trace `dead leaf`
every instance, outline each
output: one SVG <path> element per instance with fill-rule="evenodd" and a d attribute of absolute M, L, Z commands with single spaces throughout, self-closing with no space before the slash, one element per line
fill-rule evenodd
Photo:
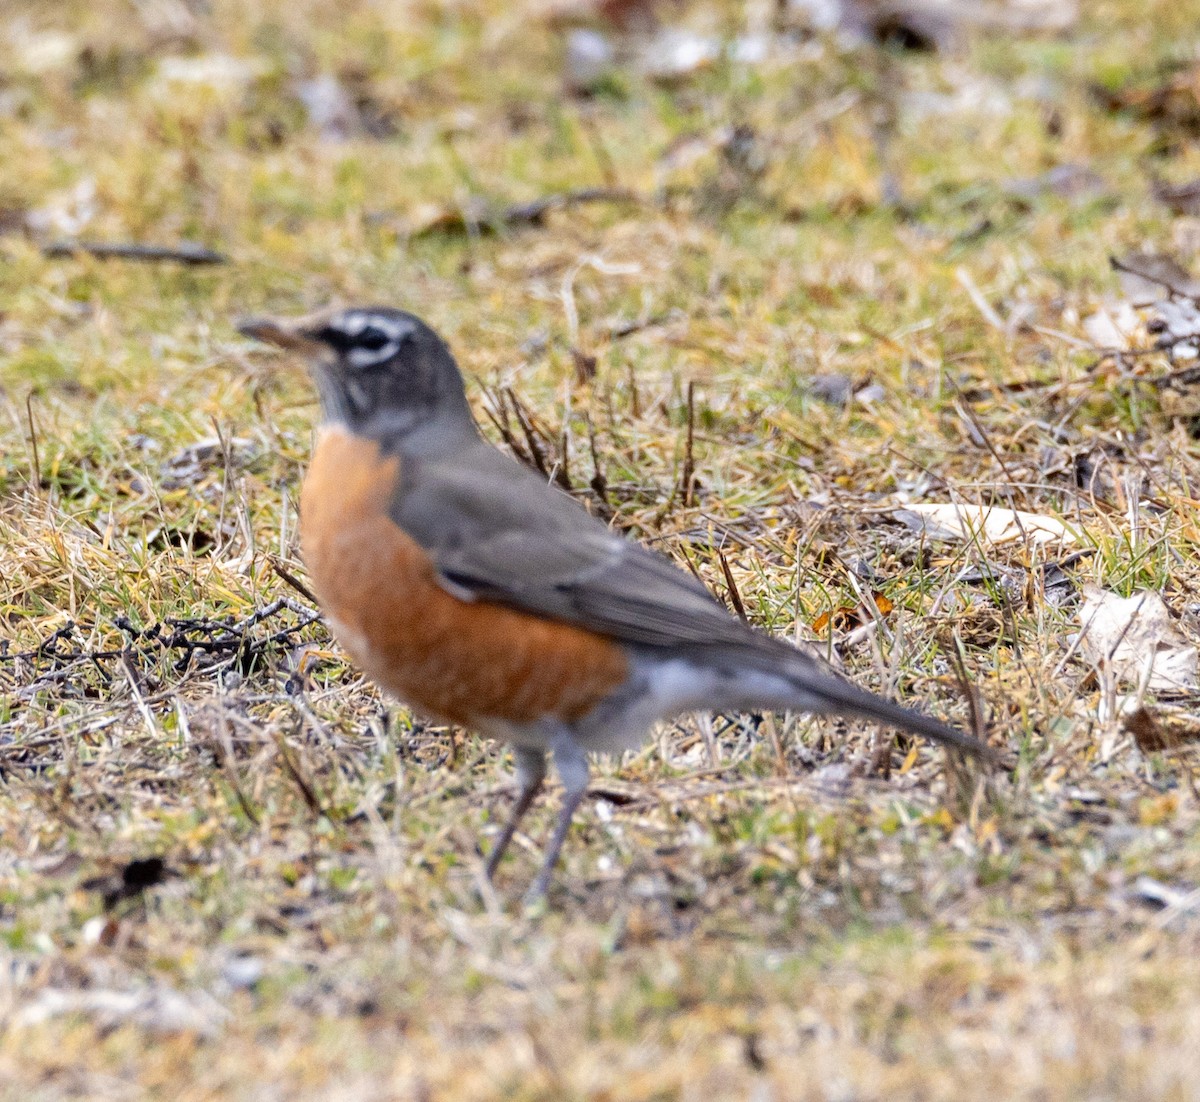
<path fill-rule="evenodd" d="M 1056 166 L 1037 176 L 1011 179 L 1004 186 L 1004 191 L 1015 199 L 1031 202 L 1048 193 L 1067 199 L 1091 199 L 1103 194 L 1106 186 L 1104 178 L 1083 164 L 1065 163 Z"/>
<path fill-rule="evenodd" d="M 865 43 L 886 44 L 912 50 L 943 51 L 953 46 L 966 30 L 1003 32 L 1009 35 L 1066 31 L 1078 20 L 1078 0 L 973 0 L 969 4 L 958 0 L 782 0 L 790 20 L 814 32 L 827 32 L 838 29 L 852 40 Z"/>
<path fill-rule="evenodd" d="M 114 873 L 94 877 L 84 881 L 80 886 L 85 890 L 98 892 L 102 895 L 105 911 L 109 910 L 122 900 L 142 895 L 149 888 L 157 885 L 175 874 L 159 856 L 130 860 Z"/>
<path fill-rule="evenodd" d="M 668 6 L 661 0 L 566 0 L 547 13 L 547 21 L 551 26 L 561 29 L 592 21 L 599 21 L 624 34 L 633 35 L 650 31 L 660 24 L 659 9 Z"/>
<path fill-rule="evenodd" d="M 1126 300 L 1110 308 L 1103 307 L 1082 321 L 1084 331 L 1095 347 L 1105 349 L 1127 350 L 1133 346 L 1135 337 L 1140 327 L 1140 320 L 1131 303 Z"/>
<path fill-rule="evenodd" d="M 1200 685 L 1200 664 L 1197 649 L 1177 628 L 1162 598 L 1152 591 L 1141 591 L 1127 598 L 1094 586 L 1085 586 L 1085 602 L 1079 612 L 1082 631 L 1079 641 L 1079 653 L 1095 666 L 1109 665 L 1119 681 L 1132 685 L 1141 684 L 1150 669 L 1147 687 L 1152 690 L 1174 692 L 1195 691 Z"/>
<path fill-rule="evenodd" d="M 1130 895 L 1139 900 L 1160 905 L 1165 909 L 1183 909 L 1189 907 L 1193 901 L 1193 890 L 1172 886 L 1148 875 L 1142 874 L 1135 880 Z"/>
<path fill-rule="evenodd" d="M 1158 336 L 1159 347 L 1170 346 L 1175 357 L 1183 357 L 1188 353 L 1184 345 L 1195 344 L 1200 335 L 1200 307 L 1191 299 L 1165 300 L 1156 303 L 1155 316 L 1147 325 L 1148 331 Z"/>
<path fill-rule="evenodd" d="M 865 610 L 861 605 L 847 605 L 823 613 L 812 622 L 812 630 L 819 635 L 831 629 L 841 632 L 850 630 L 861 625 L 866 621 Z M 881 617 L 885 617 L 893 611 L 894 603 L 882 593 L 872 592 L 872 598 Z"/>
<path fill-rule="evenodd" d="M 189 89 L 202 88 L 221 94 L 239 94 L 269 72 L 269 65 L 264 59 L 239 57 L 226 54 L 213 53 L 190 56 L 172 56 L 161 59 L 157 68 L 157 82 L 160 87 L 175 86 Z"/>
<path fill-rule="evenodd" d="M 81 938 L 83 944 L 111 948 L 117 944 L 121 931 L 121 923 L 115 918 L 107 914 L 94 916 L 82 925 Z"/>
<path fill-rule="evenodd" d="M 194 441 L 163 462 L 160 468 L 161 484 L 164 489 L 192 488 L 199 484 L 212 473 L 223 470 L 228 462 L 231 466 L 243 466 L 256 457 L 256 449 L 250 440 L 239 437 L 223 438 L 214 436 Z"/>
<path fill-rule="evenodd" d="M 1163 298 L 1165 291 L 1188 298 L 1200 298 L 1200 283 L 1170 254 L 1133 252 L 1123 257 L 1110 256 L 1110 264 L 1118 273 L 1127 296 L 1136 305 L 1148 304 Z"/>
<path fill-rule="evenodd" d="M 1052 517 L 997 507 L 951 503 L 915 503 L 893 512 L 893 518 L 933 540 L 952 542 L 977 539 L 994 544 L 1023 541 L 1039 544 L 1057 543 L 1070 546 L 1078 542 L 1078 535 L 1063 522 Z"/>
<path fill-rule="evenodd" d="M 1093 86 L 1092 94 L 1106 110 L 1126 112 L 1156 124 L 1159 128 L 1172 136 L 1193 136 L 1200 133 L 1200 66 L 1193 61 L 1157 85 L 1146 87 L 1129 86 L 1114 90 L 1100 86 Z"/>
<path fill-rule="evenodd" d="M 637 193 L 622 188 L 588 187 L 565 192 L 552 193 L 536 199 L 506 206 L 498 205 L 475 195 L 458 204 L 422 203 L 415 206 L 398 229 L 405 237 L 419 238 L 434 235 L 491 235 L 504 228 L 542 225 L 551 212 L 569 210 L 589 204 L 635 204 L 641 201 Z"/>
<path fill-rule="evenodd" d="M 216 1037 L 230 1015 L 210 994 L 198 989 L 182 992 L 161 984 L 150 984 L 126 991 L 99 988 L 82 990 L 45 987 L 24 1003 L 12 1021 L 17 1027 L 36 1027 L 45 1022 L 69 1016 L 81 1015 L 92 1019 L 106 1031 L 126 1024 L 132 1024 L 158 1035 L 192 1033 L 205 1038 Z"/>
<path fill-rule="evenodd" d="M 790 6 L 795 17 L 815 30 L 838 30 L 852 41 L 864 44 L 882 44 L 920 52 L 944 51 L 953 45 L 963 23 L 964 8 L 941 0 L 792 0 Z"/>
<path fill-rule="evenodd" d="M 662 31 L 646 42 L 642 50 L 638 67 L 645 76 L 658 83 L 669 84 L 683 80 L 712 65 L 720 58 L 722 50 L 721 42 L 714 38 L 681 28 L 670 28 Z"/>
<path fill-rule="evenodd" d="M 492 210 L 489 204 L 479 198 L 471 198 L 460 204 L 447 204 L 431 201 L 416 204 L 409 212 L 400 228 L 405 236 L 416 238 L 439 234 L 488 233 L 495 231 L 491 220 Z"/>
<path fill-rule="evenodd" d="M 854 382 L 850 377 L 840 373 L 821 373 L 811 377 L 807 383 L 809 392 L 817 399 L 831 405 L 843 407 L 849 405 L 854 395 Z"/>
<path fill-rule="evenodd" d="M 320 134 L 323 139 L 333 141 L 345 141 L 361 130 L 361 122 L 354 100 L 340 81 L 333 74 L 323 74 L 314 78 L 295 82 L 294 92 L 304 107 L 310 123 Z"/>
<path fill-rule="evenodd" d="M 1192 709 L 1159 707 L 1152 709 L 1141 706 L 1122 718 L 1123 729 L 1133 736 L 1138 747 L 1144 754 L 1182 749 L 1185 744 L 1200 742 L 1200 719 Z"/>
<path fill-rule="evenodd" d="M 591 29 L 577 29 L 567 36 L 563 67 L 564 82 L 570 91 L 581 94 L 595 92 L 616 73 L 618 64 L 615 48 L 605 36 Z"/>
<path fill-rule="evenodd" d="M 1162 378 L 1153 381 L 1158 393 L 1159 407 L 1163 414 L 1172 420 L 1193 421 L 1200 416 L 1200 367 L 1192 366 L 1185 369 L 1175 371 Z M 1185 351 L 1194 357 L 1196 353 L 1196 344 L 1177 345 L 1172 348 L 1173 357 Z"/>
<path fill-rule="evenodd" d="M 571 347 L 570 352 L 574 364 L 576 375 L 576 380 L 579 385 L 585 385 L 593 381 L 597 375 L 598 360 L 595 355 L 584 352 L 576 347 Z"/>
<path fill-rule="evenodd" d="M 1155 177 L 1151 179 L 1151 191 L 1154 197 L 1165 205 L 1176 215 L 1200 215 L 1200 177 L 1180 184 L 1171 184 Z"/>

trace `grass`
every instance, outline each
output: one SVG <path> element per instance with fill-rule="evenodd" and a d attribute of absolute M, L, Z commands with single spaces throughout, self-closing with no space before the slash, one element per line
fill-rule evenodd
<path fill-rule="evenodd" d="M 1096 361 L 1080 322 L 1120 290 L 1107 259 L 1136 247 L 1195 261 L 1196 224 L 1150 199 L 1147 166 L 1178 183 L 1200 174 L 1200 157 L 1172 122 L 1109 107 L 1089 89 L 1155 88 L 1194 35 L 1183 5 L 1093 1 L 1064 34 L 969 32 L 948 54 L 901 54 L 810 39 L 756 65 L 725 63 L 665 87 L 624 68 L 591 100 L 562 93 L 562 34 L 543 5 L 336 3 L 93 4 L 30 7 L 0 37 L 0 426 L 0 1096 L 15 1098 L 961 1098 L 1174 1098 L 1196 1094 L 1198 815 L 1190 753 L 1143 754 L 1113 717 L 1114 686 L 1069 654 L 1081 584 L 1157 589 L 1196 637 L 1195 422 L 1158 402 L 1165 357 Z M 832 646 L 854 679 L 966 725 L 971 715 L 951 659 L 959 653 L 1010 767 L 980 799 L 962 798 L 939 750 L 899 746 L 883 775 L 869 726 L 780 716 L 664 728 L 639 752 L 601 763 L 544 915 L 518 909 L 554 808 L 540 805 L 489 895 L 479 896 L 480 856 L 511 793 L 505 750 L 390 707 L 341 657 L 299 592 L 296 503 L 316 409 L 304 374 L 235 334 L 236 314 L 310 309 L 334 300 L 402 304 L 435 324 L 459 354 L 484 431 L 523 446 L 515 399 L 585 506 L 678 560 L 776 634 L 809 637 L 815 620 L 880 592 L 896 606 L 875 629 L 837 619 Z M 910 501 L 979 501 L 1057 517 L 1080 529 L 1086 551 L 1052 590 L 1034 568 L 1062 553 L 1030 545 L 925 544 L 891 514 Z M 232 261 L 209 269 L 44 256 L 41 243 L 61 239 L 202 243 Z M 334 74 L 350 98 L 348 134 L 324 133 L 303 106 L 300 81 Z M 602 185 L 636 197 L 570 206 L 533 225 L 499 225 L 508 205 Z M 767 26 L 757 6 L 694 3 L 668 18 L 730 36 Z M 1079 190 L 1013 186 L 1066 163 L 1098 176 Z M 160 857 L 168 874 L 141 893 L 121 878 L 130 861 Z M 838 406 L 818 397 L 815 376 L 840 375 L 859 399 Z M 884 167 L 902 202 L 884 202 Z"/>

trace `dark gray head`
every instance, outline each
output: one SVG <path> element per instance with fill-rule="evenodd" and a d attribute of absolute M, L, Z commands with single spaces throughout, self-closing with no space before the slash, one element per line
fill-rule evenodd
<path fill-rule="evenodd" d="M 448 347 L 432 329 L 412 314 L 386 306 L 330 310 L 296 319 L 252 318 L 237 323 L 240 333 L 305 355 L 318 388 L 324 422 L 342 425 L 391 447 L 416 436 L 434 446 L 443 441 L 448 445 L 478 437 L 465 395 L 462 376 Z"/>

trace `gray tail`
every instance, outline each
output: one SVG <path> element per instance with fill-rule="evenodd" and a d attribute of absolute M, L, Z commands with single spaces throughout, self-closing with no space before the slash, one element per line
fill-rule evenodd
<path fill-rule="evenodd" d="M 805 652 L 789 647 L 793 657 L 789 679 L 796 689 L 798 696 L 797 706 L 818 714 L 849 714 L 876 721 L 883 725 L 901 729 L 959 749 L 982 759 L 993 762 L 999 760 L 996 751 L 971 735 L 923 713 L 894 703 L 855 685 L 826 667 L 822 661 Z"/>

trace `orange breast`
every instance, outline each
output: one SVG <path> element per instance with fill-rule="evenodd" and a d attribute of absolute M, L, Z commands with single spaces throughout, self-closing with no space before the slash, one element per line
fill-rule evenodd
<path fill-rule="evenodd" d="M 549 717 L 572 721 L 625 681 L 628 662 L 621 648 L 605 638 L 577 627 L 549 622 L 487 601 L 464 602 L 439 587 L 427 553 L 392 521 L 386 512 L 399 474 L 399 457 L 382 458 L 376 445 L 339 427 L 321 431 L 301 497 L 302 550 L 313 586 L 336 637 L 357 664 L 380 685 L 427 715 L 466 725 L 491 718 L 522 724 Z"/>

